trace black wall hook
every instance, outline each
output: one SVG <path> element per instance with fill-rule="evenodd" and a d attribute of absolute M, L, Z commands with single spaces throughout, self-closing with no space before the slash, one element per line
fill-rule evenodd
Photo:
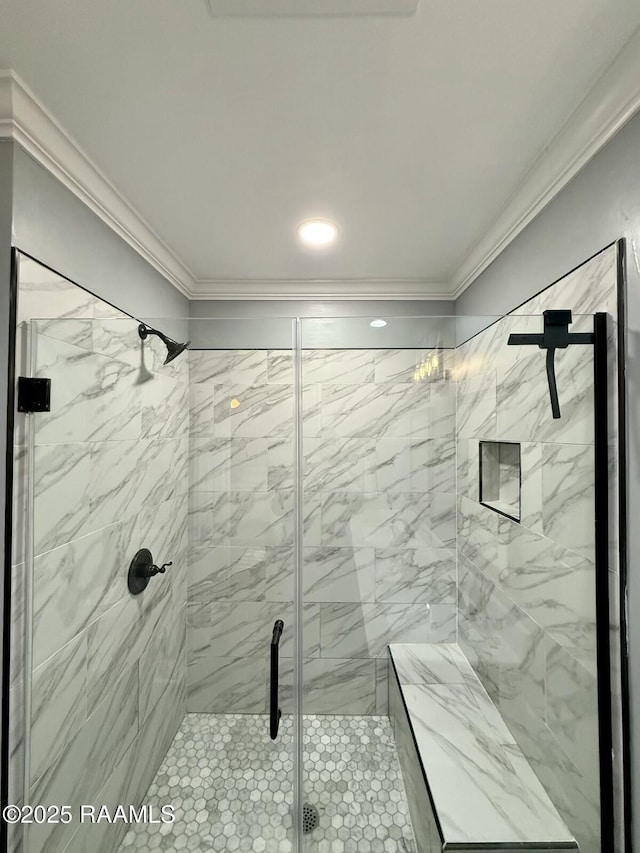
<path fill-rule="evenodd" d="M 508 345 L 536 345 L 541 349 L 547 349 L 546 362 L 546 367 L 553 418 L 557 420 L 561 417 L 555 372 L 555 349 L 564 349 L 573 344 L 594 344 L 595 338 L 594 333 L 570 333 L 568 328 L 572 321 L 572 312 L 568 310 L 545 310 L 543 314 L 544 325 L 542 334 L 509 334 Z"/>

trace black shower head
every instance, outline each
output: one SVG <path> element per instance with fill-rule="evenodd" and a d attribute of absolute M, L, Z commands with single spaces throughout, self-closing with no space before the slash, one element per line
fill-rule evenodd
<path fill-rule="evenodd" d="M 165 335 L 161 332 L 141 323 L 138 328 L 139 337 L 144 340 L 150 335 L 156 335 L 162 340 L 167 348 L 167 355 L 164 362 L 165 365 L 173 360 L 190 346 L 190 340 L 184 343 L 179 343 Z"/>

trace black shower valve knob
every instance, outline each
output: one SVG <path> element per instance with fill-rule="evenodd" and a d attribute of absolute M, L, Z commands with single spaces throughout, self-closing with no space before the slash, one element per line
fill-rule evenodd
<path fill-rule="evenodd" d="M 158 574 L 164 574 L 167 568 L 174 564 L 170 561 L 159 566 L 154 563 L 152 555 L 149 549 L 143 548 L 138 551 L 131 562 L 128 575 L 128 587 L 131 594 L 136 595 L 144 591 L 150 580 Z"/>

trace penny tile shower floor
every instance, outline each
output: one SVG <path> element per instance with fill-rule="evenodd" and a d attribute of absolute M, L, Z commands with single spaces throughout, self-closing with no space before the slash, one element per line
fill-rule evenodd
<path fill-rule="evenodd" d="M 175 806 L 175 824 L 138 825 L 125 836 L 120 851 L 242 851 L 258 853 L 289 853 L 292 848 L 292 717 L 283 717 L 277 742 L 269 740 L 267 716 L 187 714 L 146 796 L 145 804 L 160 807 L 166 804 Z M 391 727 L 387 717 L 323 716 L 304 717 L 305 763 L 305 801 L 318 809 L 320 825 L 304 838 L 304 853 L 415 853 L 416 849 Z"/>

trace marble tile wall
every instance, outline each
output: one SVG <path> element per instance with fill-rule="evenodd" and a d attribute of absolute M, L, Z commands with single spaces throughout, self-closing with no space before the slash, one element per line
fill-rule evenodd
<path fill-rule="evenodd" d="M 416 381 L 416 368 L 432 353 L 416 350 L 306 350 L 303 355 L 304 559 L 303 565 L 305 710 L 310 713 L 387 713 L 386 647 L 389 642 L 450 642 L 456 639 L 455 482 L 455 392 L 452 380 Z M 291 710 L 293 659 L 293 462 L 294 408 L 292 355 L 284 351 L 190 351 L 190 562 L 188 588 L 188 709 L 197 712 L 264 713 L 267 706 L 269 641 L 275 618 L 286 622 L 280 654 L 283 710 Z M 450 374 L 453 350 L 438 354 Z"/>
<path fill-rule="evenodd" d="M 596 658 L 595 649 L 593 354 L 591 347 L 575 346 L 556 353 L 556 369 L 562 419 L 552 420 L 543 353 L 535 347 L 506 346 L 509 333 L 542 331 L 541 312 L 548 308 L 570 308 L 574 313 L 573 330 L 593 329 L 592 317 L 580 316 L 603 310 L 609 314 L 610 348 L 610 446 L 612 462 L 617 459 L 615 382 L 617 250 L 613 245 L 517 310 L 458 348 L 456 369 L 457 389 L 458 577 L 459 641 L 522 750 L 585 853 L 600 851 Z M 521 523 L 515 522 L 478 503 L 478 444 L 480 440 L 521 441 Z M 617 585 L 617 530 L 612 524 L 609 572 L 613 591 Z M 611 490 L 612 520 L 617 503 L 617 471 L 612 463 Z M 614 714 L 619 695 L 619 672 L 613 671 Z M 613 607 L 612 641 L 616 650 L 618 617 Z M 616 743 L 616 763 L 621 754 Z"/>
<path fill-rule="evenodd" d="M 137 322 L 24 256 L 20 261 L 19 292 L 18 373 L 26 372 L 27 322 L 34 318 L 54 318 L 36 321 L 36 374 L 52 378 L 52 412 L 35 416 L 34 605 L 31 752 L 31 802 L 40 804 L 137 803 L 141 799 L 180 723 L 186 708 L 186 593 L 188 457 L 188 363 L 186 357 L 163 366 L 163 345 L 153 337 L 141 351 Z M 23 664 L 22 655 L 26 493 L 26 416 L 18 415 L 15 447 L 13 664 L 11 699 L 12 737 L 12 801 L 21 801 Z M 84 851 L 89 847 L 76 822 L 31 829 L 27 852 Z M 173 560 L 173 566 L 136 598 L 127 589 L 127 569 L 137 549 L 148 546 L 157 562 Z M 108 853 L 118 847 L 122 827 L 102 825 L 90 848 Z"/>

